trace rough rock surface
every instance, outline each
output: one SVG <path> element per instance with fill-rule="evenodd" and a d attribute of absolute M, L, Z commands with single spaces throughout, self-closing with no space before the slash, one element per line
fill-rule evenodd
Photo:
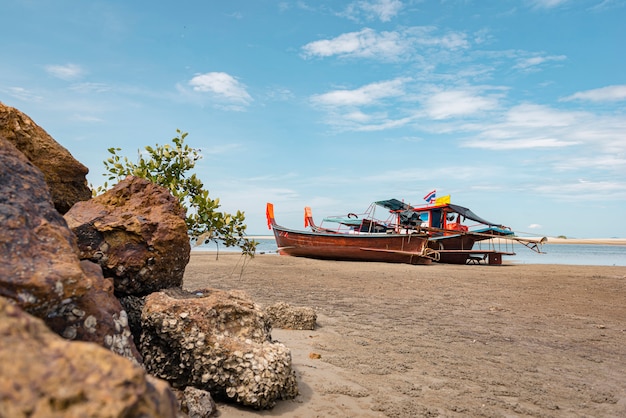
<path fill-rule="evenodd" d="M 185 414 L 190 418 L 206 418 L 218 411 L 216 405 L 210 393 L 206 391 L 189 386 L 182 391 L 175 391 L 178 401 L 180 411 Z"/>
<path fill-rule="evenodd" d="M 130 330 L 125 319 L 126 314 L 113 294 L 111 282 L 103 277 L 101 268 L 97 264 L 79 260 L 75 238 L 63 218 L 53 207 L 48 189 L 45 185 L 41 171 L 34 167 L 10 142 L 0 139 L 0 197 L 0 295 L 11 299 L 28 312 L 45 320 L 48 325 L 61 335 L 69 339 L 95 342 L 135 361 L 140 361 L 140 355 L 130 335 Z"/>
<path fill-rule="evenodd" d="M 84 271 L 78 259 L 76 242 L 64 219 L 54 208 L 42 172 L 33 165 L 9 142 L 0 136 L 0 229 L 0 295 L 14 300 L 24 309 L 34 315 L 43 318 L 60 308 L 63 301 L 84 295 L 92 285 L 92 271 Z"/>
<path fill-rule="evenodd" d="M 127 314 L 128 322 L 136 347 L 139 347 L 142 327 L 141 326 L 141 316 L 145 301 L 145 296 L 124 295 L 119 297 L 118 299 Z"/>
<path fill-rule="evenodd" d="M 301 330 L 314 330 L 316 324 L 317 316 L 314 310 L 309 307 L 294 307 L 284 302 L 278 302 L 265 308 L 265 313 L 273 328 Z"/>
<path fill-rule="evenodd" d="M 42 171 L 47 185 L 50 190 L 55 209 L 64 215 L 77 201 L 83 201 L 91 198 L 91 193 L 86 180 L 88 169 L 71 155 L 69 151 L 56 142 L 45 130 L 37 125 L 31 118 L 14 108 L 5 105 L 0 102 L 0 136 L 3 136 L 25 155 L 27 159 Z"/>
<path fill-rule="evenodd" d="M 0 417 L 28 417 L 32 418 L 69 417 L 153 417 L 157 418 L 176 417 L 177 411 L 176 399 L 167 383 L 146 374 L 143 369 L 99 346 L 89 343 L 67 341 L 52 333 L 41 320 L 29 315 L 5 298 L 0 297 L 0 383 Z"/>
<path fill-rule="evenodd" d="M 185 267 L 189 260 L 190 252 L 190 244 L 185 219 L 185 211 L 168 190 L 144 179 L 130 176 L 107 192 L 88 201 L 77 203 L 65 216 L 69 226 L 77 236 L 81 259 L 88 259 L 101 265 L 105 276 L 114 278 L 115 292 L 119 295 L 131 294 L 143 295 L 166 288 L 181 286 Z"/>
<path fill-rule="evenodd" d="M 192 292 L 169 289 L 147 296 L 142 314 L 142 334 L 140 347 L 146 369 L 154 375 L 168 381 L 176 388 L 191 386 L 208 391 L 218 397 L 226 397 L 240 404 L 257 408 L 268 408 L 273 406 L 278 399 L 294 398 L 298 392 L 295 374 L 291 366 L 291 352 L 284 345 L 271 341 L 271 327 L 264 317 L 262 310 L 243 293 L 235 291 L 227 292 L 215 289 L 205 289 Z"/>
<path fill-rule="evenodd" d="M 142 360 L 134 340 L 127 313 L 115 296 L 113 290 L 113 281 L 103 277 L 100 266 L 84 259 L 81 263 L 86 271 L 92 269 L 94 279 L 93 286 L 86 294 L 79 298 L 66 301 L 59 311 L 45 319 L 47 325 L 53 330 L 67 339 L 94 342 L 138 364 L 142 364 Z"/>

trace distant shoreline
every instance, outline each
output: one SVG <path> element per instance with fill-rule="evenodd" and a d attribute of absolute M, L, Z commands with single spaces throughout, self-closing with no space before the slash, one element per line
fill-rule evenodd
<path fill-rule="evenodd" d="M 626 246 L 626 238 L 595 238 L 591 239 L 581 238 L 569 238 L 547 237 L 547 242 L 543 245 L 556 244 L 568 244 L 591 245 L 611 245 Z M 274 239 L 274 235 L 254 235 L 252 236 L 248 236 L 247 238 L 256 240 L 263 239 Z M 540 239 L 538 238 L 534 237 L 531 239 Z M 495 242 L 499 239 L 494 239 Z M 525 237 L 519 237 L 522 238 L 527 238 Z"/>
<path fill-rule="evenodd" d="M 609 245 L 626 246 L 626 238 L 599 238 L 589 239 L 567 238 L 547 237 L 547 241 L 543 245 L 556 244 L 568 244 L 591 245 Z"/>

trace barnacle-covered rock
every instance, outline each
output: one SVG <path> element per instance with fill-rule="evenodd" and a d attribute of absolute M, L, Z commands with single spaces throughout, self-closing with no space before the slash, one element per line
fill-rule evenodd
<path fill-rule="evenodd" d="M 175 390 L 175 393 L 178 400 L 180 411 L 185 414 L 190 418 L 205 418 L 210 416 L 217 411 L 216 405 L 210 393 L 206 391 L 188 385 L 184 390 Z"/>
<path fill-rule="evenodd" d="M 93 286 L 87 293 L 79 298 L 68 299 L 55 311 L 48 315 L 45 319 L 47 325 L 60 335 L 68 339 L 94 342 L 138 364 L 142 363 L 141 357 L 134 341 L 127 313 L 113 293 L 113 281 L 103 277 L 100 266 L 84 259 L 81 263 L 84 270 L 92 272 Z"/>
<path fill-rule="evenodd" d="M 76 241 L 60 213 L 54 209 L 49 191 L 41 171 L 29 162 L 19 150 L 0 135 L 0 260 L 0 295 L 14 300 L 24 309 L 32 314 L 42 318 L 58 308 L 65 299 L 79 297 L 86 293 L 92 286 L 92 278 L 89 273 L 84 271 L 77 254 Z"/>
<path fill-rule="evenodd" d="M 192 292 L 170 289 L 147 296 L 142 314 L 142 332 L 140 348 L 146 369 L 152 374 L 168 381 L 176 388 L 191 386 L 208 391 L 217 397 L 225 397 L 240 404 L 260 409 L 273 407 L 276 400 L 294 398 L 298 393 L 297 384 L 291 361 L 291 351 L 283 345 L 271 340 L 271 327 L 259 306 L 253 303 L 245 293 L 237 291 L 227 292 L 215 289 L 205 289 Z"/>
<path fill-rule="evenodd" d="M 96 344 L 66 340 L 51 332 L 41 320 L 26 313 L 8 299 L 0 298 L 0 416 L 41 418 L 56 417 L 106 417 L 110 418 L 139 417 L 172 418 L 177 417 L 177 404 L 173 393 L 167 382 L 148 375 L 142 368 Z"/>
<path fill-rule="evenodd" d="M 110 190 L 88 201 L 76 203 L 65 215 L 67 223 L 76 235 L 81 259 L 87 259 L 100 264 L 106 277 L 113 277 L 116 295 L 143 295 L 166 288 L 180 286 L 190 255 L 190 244 L 185 217 L 185 210 L 177 199 L 165 188 L 142 178 L 129 176 Z"/>
<path fill-rule="evenodd" d="M 113 293 L 112 282 L 104 278 L 100 266 L 91 262 L 80 260 L 75 238 L 63 218 L 54 208 L 41 171 L 31 164 L 11 143 L 0 137 L 0 226 L 0 295 L 11 299 L 27 312 L 41 318 L 57 333 L 68 339 L 94 342 L 135 361 L 140 362 L 140 356 L 130 336 L 130 331 L 124 319 L 125 314 Z"/>
<path fill-rule="evenodd" d="M 137 347 L 139 347 L 141 332 L 141 315 L 145 301 L 145 296 L 126 295 L 118 297 L 119 302 L 127 314 L 128 322 L 134 341 Z"/>
<path fill-rule="evenodd" d="M 278 302 L 265 308 L 265 313 L 273 328 L 300 330 L 314 330 L 316 324 L 317 316 L 314 310 L 309 307 L 294 307 L 284 302 Z"/>

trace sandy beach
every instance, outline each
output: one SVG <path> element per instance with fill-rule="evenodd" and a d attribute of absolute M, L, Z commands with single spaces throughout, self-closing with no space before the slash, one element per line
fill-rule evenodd
<path fill-rule="evenodd" d="M 474 416 L 593 417 L 626 416 L 626 267 L 547 265 L 443 265 L 415 266 L 399 264 L 324 261 L 267 254 L 245 259 L 235 253 L 209 253 L 193 251 L 183 282 L 186 289 L 211 288 L 244 290 L 262 307 L 281 301 L 314 308 L 318 315 L 317 328 L 311 331 L 273 330 L 272 337 L 290 348 L 301 394 L 294 400 L 280 401 L 273 410 L 256 411 L 218 402 L 219 417 L 409 417 L 432 416 L 459 417 Z"/>

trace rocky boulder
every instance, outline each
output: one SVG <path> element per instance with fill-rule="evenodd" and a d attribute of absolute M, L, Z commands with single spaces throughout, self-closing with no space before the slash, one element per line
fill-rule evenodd
<path fill-rule="evenodd" d="M 10 142 L 31 162 L 43 173 L 45 182 L 50 190 L 55 209 L 64 215 L 77 201 L 83 201 L 91 198 L 91 193 L 86 178 L 88 169 L 71 155 L 69 151 L 56 142 L 47 132 L 36 124 L 31 118 L 14 108 L 7 106 L 0 102 L 0 136 L 4 137 Z"/>
<path fill-rule="evenodd" d="M 78 249 L 74 237 L 62 216 L 54 208 L 41 171 L 28 161 L 11 143 L 0 136 L 0 219 L 0 295 L 14 300 L 24 309 L 34 315 L 43 318 L 59 310 L 64 301 L 82 296 L 93 286 L 92 272 L 84 270 L 77 256 Z"/>
<path fill-rule="evenodd" d="M 79 298 L 67 300 L 59 310 L 45 319 L 46 324 L 53 330 L 67 339 L 94 342 L 138 364 L 142 364 L 142 360 L 134 340 L 127 312 L 115 296 L 113 289 L 113 280 L 103 277 L 100 266 L 84 259 L 81 263 L 85 271 L 91 271 L 94 285 L 86 294 Z"/>
<path fill-rule="evenodd" d="M 168 381 L 176 388 L 191 386 L 208 391 L 215 396 L 259 409 L 273 407 L 277 399 L 289 399 L 297 396 L 298 390 L 294 371 L 291 366 L 291 352 L 284 345 L 271 341 L 271 328 L 259 306 L 255 304 L 242 292 L 233 291 L 227 292 L 215 289 L 188 292 L 181 290 L 169 289 L 146 296 L 142 316 L 142 332 L 140 348 L 146 369 L 152 374 Z"/>
<path fill-rule="evenodd" d="M 100 264 L 106 277 L 114 278 L 115 293 L 119 295 L 143 295 L 166 288 L 181 286 L 184 272 L 190 256 L 190 243 L 185 220 L 185 211 L 178 201 L 167 189 L 141 178 L 129 176 L 107 192 L 88 201 L 76 203 L 65 215 L 68 224 L 77 237 L 81 259 L 87 259 Z"/>
<path fill-rule="evenodd" d="M 68 341 L 51 332 L 42 321 L 27 314 L 5 298 L 0 297 L 0 385 L 0 415 L 4 417 L 26 417 L 37 418 L 60 417 L 140 417 L 173 418 L 177 416 L 177 406 L 174 394 L 166 382 L 147 375 L 143 369 L 99 346 L 89 343 Z"/>
<path fill-rule="evenodd" d="M 265 313 L 273 328 L 300 330 L 314 330 L 315 328 L 317 316 L 314 310 L 309 307 L 294 307 L 284 302 L 278 302 L 265 308 Z"/>
<path fill-rule="evenodd" d="M 175 391 L 178 401 L 180 411 L 185 414 L 190 418 L 206 418 L 217 412 L 217 407 L 210 393 L 190 386 L 181 391 Z"/>
<path fill-rule="evenodd" d="M 95 342 L 139 363 L 141 358 L 132 339 L 126 319 L 126 314 L 113 294 L 112 282 L 103 278 L 101 269 L 97 264 L 79 260 L 76 242 L 64 219 L 54 208 L 41 171 L 31 164 L 12 144 L 0 137 L 0 195 L 0 295 L 12 300 L 26 311 L 45 320 L 52 329 L 66 338 Z"/>

